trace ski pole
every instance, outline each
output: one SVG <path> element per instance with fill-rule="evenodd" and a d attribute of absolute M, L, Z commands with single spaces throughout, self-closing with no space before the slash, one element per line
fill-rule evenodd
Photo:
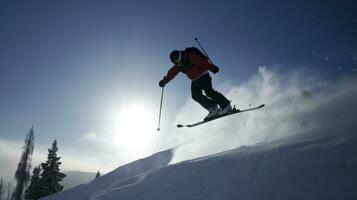
<path fill-rule="evenodd" d="M 198 40 L 197 36 L 196 38 L 194 38 L 200 47 L 201 49 L 204 53 L 208 60 L 213 64 L 212 60 L 211 60 L 206 52 Z"/>
<path fill-rule="evenodd" d="M 161 97 L 160 104 L 159 118 L 158 122 L 158 126 L 157 131 L 160 131 L 160 127 L 161 115 L 162 107 L 163 97 L 164 91 L 164 87 L 162 87 Z"/>

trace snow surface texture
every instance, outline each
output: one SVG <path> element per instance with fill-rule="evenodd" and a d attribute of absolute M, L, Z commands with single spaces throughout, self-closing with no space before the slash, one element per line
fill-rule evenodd
<path fill-rule="evenodd" d="M 48 200 L 113 200 L 117 199 L 126 200 L 155 200 L 159 199 L 172 200 L 212 200 L 223 199 L 227 200 L 244 199 L 279 199 L 283 200 L 320 199 L 357 199 L 356 183 L 357 177 L 357 139 L 345 138 L 337 139 L 324 139 L 280 145 L 276 142 L 252 147 L 241 147 L 233 150 L 202 158 L 166 166 L 152 164 L 163 158 L 168 161 L 172 151 L 165 151 L 119 168 L 95 181 L 43 199 Z"/>
<path fill-rule="evenodd" d="M 158 169 L 167 165 L 171 161 L 173 154 L 172 150 L 168 150 L 153 155 L 147 158 L 135 161 L 127 165 L 122 166 L 115 170 L 87 184 L 80 185 L 71 189 L 65 191 L 43 199 L 49 199 L 78 200 L 83 199 L 89 200 L 100 199 L 112 190 L 124 189 L 132 185 L 138 184 L 143 178 L 145 174 L 153 170 Z"/>

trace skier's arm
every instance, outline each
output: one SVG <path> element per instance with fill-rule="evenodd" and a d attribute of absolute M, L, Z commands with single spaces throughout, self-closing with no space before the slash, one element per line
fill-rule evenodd
<path fill-rule="evenodd" d="M 165 79 L 167 80 L 167 82 L 171 81 L 179 72 L 180 71 L 178 66 L 176 65 L 174 65 L 168 72 Z"/>
<path fill-rule="evenodd" d="M 163 87 L 170 81 L 179 73 L 179 69 L 177 65 L 174 65 L 167 73 L 167 75 L 161 80 L 159 84 L 161 88 L 162 87 Z"/>
<path fill-rule="evenodd" d="M 213 73 L 215 74 L 219 72 L 219 68 L 215 65 L 212 65 L 212 66 L 209 70 Z"/>

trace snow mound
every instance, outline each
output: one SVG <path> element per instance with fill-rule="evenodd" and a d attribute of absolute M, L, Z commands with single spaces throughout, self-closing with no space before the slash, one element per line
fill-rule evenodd
<path fill-rule="evenodd" d="M 106 194 L 113 190 L 124 189 L 133 185 L 137 184 L 142 181 L 146 173 L 150 172 L 165 166 L 172 160 L 173 154 L 173 150 L 171 149 L 158 153 L 154 154 L 149 157 L 135 161 L 126 165 L 122 166 L 111 172 L 87 184 L 83 184 L 68 190 L 47 197 L 41 198 L 45 200 L 47 199 L 80 200 L 88 200 L 103 199 Z"/>
<path fill-rule="evenodd" d="M 357 193 L 355 189 L 357 185 L 357 138 L 345 137 L 335 137 L 285 144 L 274 142 L 267 144 L 262 144 L 249 147 L 245 146 L 218 154 L 170 165 L 167 165 L 172 157 L 173 150 L 164 151 L 149 157 L 121 167 L 89 184 L 83 185 L 43 199 L 45 200 L 73 199 L 78 200 L 155 200 L 159 199 L 172 200 L 210 200 L 223 199 L 227 200 L 244 199 L 288 199 L 292 200 L 311 199 L 357 199 Z"/>

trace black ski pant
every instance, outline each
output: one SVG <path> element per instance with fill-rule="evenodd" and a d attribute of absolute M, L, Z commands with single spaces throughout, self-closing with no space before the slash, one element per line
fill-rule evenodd
<path fill-rule="evenodd" d="M 191 92 L 192 98 L 202 106 L 207 109 L 217 105 L 221 108 L 223 108 L 229 105 L 230 101 L 220 93 L 216 91 L 212 88 L 212 79 L 209 74 L 210 73 L 207 73 L 196 80 L 192 81 L 191 86 Z M 205 94 L 204 96 L 202 91 L 204 90 Z"/>

